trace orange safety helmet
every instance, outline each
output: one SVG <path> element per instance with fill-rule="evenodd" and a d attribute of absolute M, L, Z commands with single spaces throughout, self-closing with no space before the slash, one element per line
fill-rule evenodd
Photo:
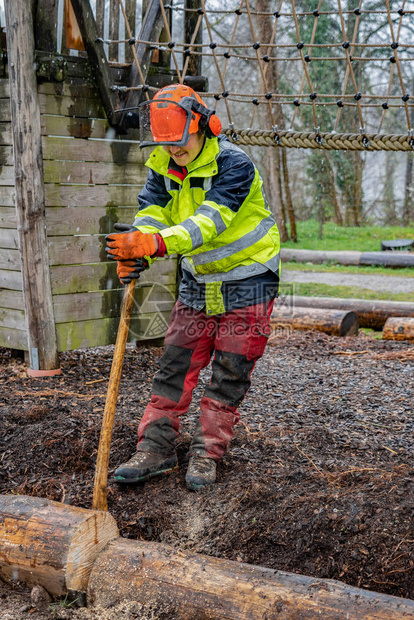
<path fill-rule="evenodd" d="M 201 98 L 191 87 L 181 84 L 174 84 L 162 88 L 156 93 L 151 101 L 145 102 L 139 106 L 140 136 L 140 146 L 168 145 L 183 146 L 187 144 L 190 135 L 200 131 L 209 138 L 219 135 L 222 127 L 221 123 L 215 112 L 207 107 Z"/>

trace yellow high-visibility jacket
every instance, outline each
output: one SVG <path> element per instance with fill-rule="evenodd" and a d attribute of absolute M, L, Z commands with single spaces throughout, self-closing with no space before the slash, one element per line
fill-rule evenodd
<path fill-rule="evenodd" d="M 180 180 L 171 168 L 170 156 L 161 146 L 155 148 L 146 164 L 150 169 L 147 182 L 138 197 L 139 209 L 134 224 L 142 232 L 159 233 L 165 242 L 168 254 L 178 254 L 183 257 L 182 267 L 191 273 L 198 282 L 204 282 L 212 294 L 206 295 L 210 301 L 210 314 L 224 312 L 219 288 L 223 281 L 240 280 L 261 274 L 269 270 L 278 274 L 280 265 L 279 255 L 280 243 L 277 226 L 264 197 L 259 173 L 246 153 L 222 136 L 218 138 L 206 139 L 202 150 L 197 158 L 187 166 L 187 175 Z"/>

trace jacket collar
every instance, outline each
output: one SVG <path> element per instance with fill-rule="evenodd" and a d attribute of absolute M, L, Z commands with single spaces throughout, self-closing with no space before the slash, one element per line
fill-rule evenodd
<path fill-rule="evenodd" d="M 211 139 L 206 139 L 203 147 L 197 158 L 187 166 L 188 176 L 197 171 L 197 176 L 208 176 L 213 173 L 217 168 L 216 157 L 219 152 L 218 138 Z M 177 180 L 176 176 L 171 176 L 168 172 L 170 157 L 161 145 L 154 149 L 145 165 L 162 175 L 173 178 Z M 213 166 L 213 170 L 209 169 Z"/>

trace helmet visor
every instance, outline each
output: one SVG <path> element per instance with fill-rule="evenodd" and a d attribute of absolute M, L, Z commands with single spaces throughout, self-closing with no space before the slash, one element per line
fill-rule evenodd
<path fill-rule="evenodd" d="M 164 145 L 186 146 L 190 135 L 189 130 L 192 117 L 192 113 L 185 101 L 183 103 L 171 101 L 170 99 L 159 98 L 142 103 L 139 107 L 139 115 L 140 147 Z"/>

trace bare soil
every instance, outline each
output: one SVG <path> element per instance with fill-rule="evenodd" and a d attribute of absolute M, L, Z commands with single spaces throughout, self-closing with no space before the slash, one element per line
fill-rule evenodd
<path fill-rule="evenodd" d="M 218 484 L 196 495 L 185 490 L 186 455 L 198 412 L 198 404 L 210 371 L 204 370 L 189 413 L 183 421 L 178 446 L 180 469 L 170 476 L 128 489 L 109 484 L 109 507 L 124 537 L 158 541 L 200 553 L 318 577 L 340 579 L 347 584 L 414 599 L 414 482 L 413 471 L 414 437 L 414 350 L 410 343 L 373 340 L 362 334 L 352 338 L 337 338 L 311 332 L 275 333 L 253 374 L 252 386 L 241 408 L 241 419 L 230 448 L 218 470 Z M 0 348 L 0 425 L 0 492 L 33 495 L 90 508 L 97 448 L 113 346 L 61 354 L 63 373 L 59 378 L 28 379 L 24 364 L 10 357 L 10 351 Z M 152 379 L 162 352 L 161 348 L 128 345 L 113 437 L 109 474 L 135 451 L 137 424 L 149 398 Z M 14 587 L 0 583 L 0 620 L 67 618 L 156 618 L 135 607 L 107 611 L 80 609 L 60 603 L 33 606 L 28 588 L 18 583 Z"/>

